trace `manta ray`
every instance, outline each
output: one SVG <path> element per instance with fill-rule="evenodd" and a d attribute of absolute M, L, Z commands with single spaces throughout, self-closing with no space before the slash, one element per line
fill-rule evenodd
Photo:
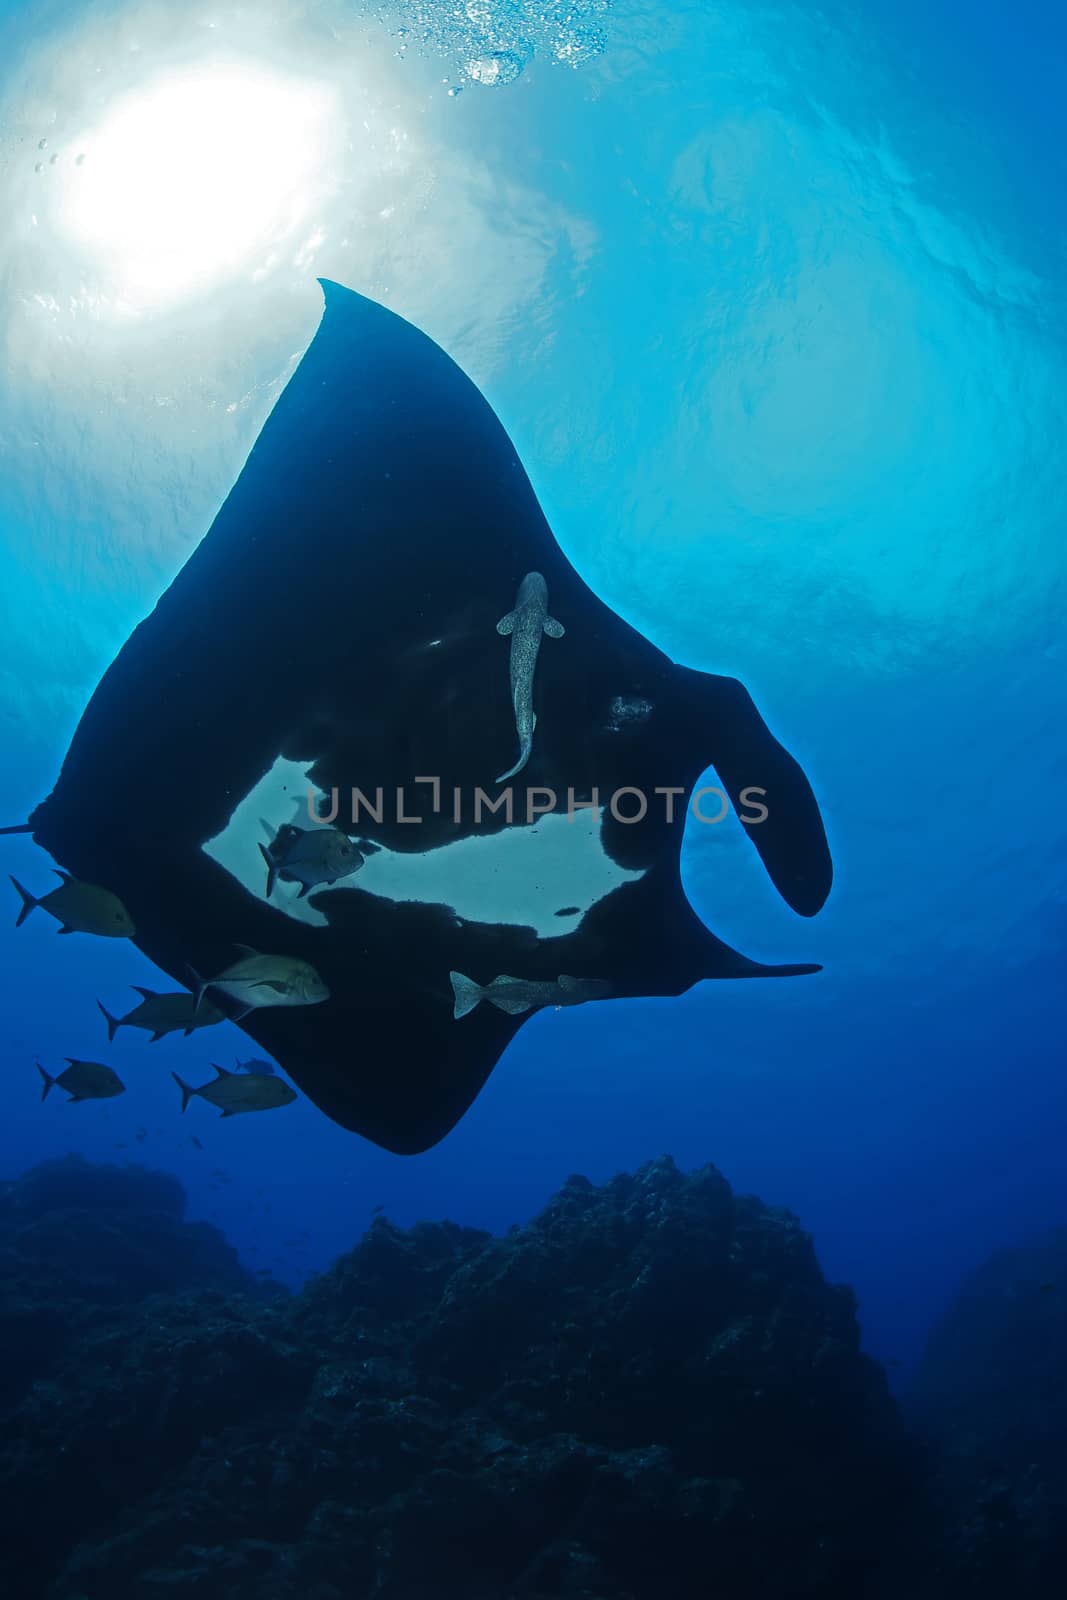
<path fill-rule="evenodd" d="M 330 991 L 324 1004 L 256 1007 L 239 1025 L 331 1119 L 393 1152 L 415 1154 L 436 1144 L 467 1111 L 514 1034 L 532 1014 L 483 1003 L 457 1019 L 451 973 L 484 988 L 506 978 L 536 995 L 677 996 L 701 980 L 815 973 L 815 964 L 760 965 L 713 936 L 684 895 L 679 862 L 687 804 L 710 766 L 779 893 L 798 915 L 815 915 L 831 888 L 831 860 L 816 800 L 801 768 L 771 734 L 740 681 L 679 666 L 597 598 L 557 544 L 510 438 L 477 386 L 428 335 L 378 303 L 323 279 L 323 319 L 205 537 L 102 677 L 78 725 L 55 787 L 24 827 L 67 873 L 114 892 L 131 913 L 137 947 L 180 985 L 227 968 L 240 948 L 310 963 Z M 332 882 L 266 886 L 264 846 L 322 824 L 367 841 Z M 523 623 L 520 695 L 505 633 Z M 523 770 L 506 784 L 496 777 L 514 761 L 518 726 Z M 516 612 L 516 595 L 535 596 L 532 612 Z"/>

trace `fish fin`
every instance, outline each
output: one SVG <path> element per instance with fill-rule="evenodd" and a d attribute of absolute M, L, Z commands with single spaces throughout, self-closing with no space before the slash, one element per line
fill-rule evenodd
<path fill-rule="evenodd" d="M 53 868 L 52 870 L 61 880 L 63 884 L 68 884 L 74 882 L 74 880 L 71 875 L 58 868 Z"/>
<path fill-rule="evenodd" d="M 244 1020 L 252 1011 L 256 1009 L 254 1006 L 246 1006 L 239 1012 L 233 1016 L 230 1020 L 237 1024 Z"/>
<path fill-rule="evenodd" d="M 57 930 L 60 935 L 69 935 L 75 932 L 74 928 L 69 925 L 61 924 Z"/>
<path fill-rule="evenodd" d="M 450 975 L 454 998 L 454 1019 L 458 1020 L 474 1009 L 484 997 L 484 990 L 476 983 L 459 972 L 451 971 Z"/>
<path fill-rule="evenodd" d="M 496 631 L 500 634 L 504 636 L 510 635 L 513 631 L 517 620 L 517 613 L 512 611 L 500 619 L 496 625 Z"/>
<path fill-rule="evenodd" d="M 227 1078 L 236 1075 L 231 1069 L 227 1069 L 213 1062 L 210 1064 L 220 1078 Z"/>
<path fill-rule="evenodd" d="M 110 1014 L 98 999 L 97 1003 L 106 1021 L 108 1033 L 109 1043 L 113 1042 L 117 1030 L 122 1025 L 121 1021 Z"/>
<path fill-rule="evenodd" d="M 271 843 L 275 840 L 278 830 L 266 819 L 261 817 L 259 821 L 266 834 L 268 842 Z"/>
<path fill-rule="evenodd" d="M 152 999 L 157 997 L 158 993 L 146 987 L 135 985 L 131 985 L 135 992 L 139 993 L 144 999 Z"/>
<path fill-rule="evenodd" d="M 49 1092 L 56 1082 L 56 1078 L 50 1074 L 38 1062 L 35 1063 L 43 1081 L 43 1085 L 41 1097 L 42 1103 L 47 1097 Z"/>
<path fill-rule="evenodd" d="M 499 784 L 514 776 L 524 768 L 529 758 L 532 747 L 532 740 L 526 739 L 521 743 L 519 757 L 515 765 L 508 771 L 496 778 L 495 782 Z"/>
<path fill-rule="evenodd" d="M 256 957 L 261 953 L 246 944 L 234 941 L 234 948 L 241 952 L 244 957 Z"/>
<path fill-rule="evenodd" d="M 38 899 L 32 895 L 12 876 L 10 880 L 21 897 L 22 905 L 15 926 L 20 927 L 33 909 L 40 903 Z"/>
<path fill-rule="evenodd" d="M 378 853 L 384 848 L 370 839 L 360 838 L 354 841 L 358 849 L 365 855 Z"/>
<path fill-rule="evenodd" d="M 72 1093 L 69 1095 L 67 1103 L 79 1103 L 83 1101 L 88 1097 Z"/>
<path fill-rule="evenodd" d="M 546 635 L 551 638 L 556 639 L 563 637 L 565 633 L 565 628 L 558 620 L 552 617 L 546 617 L 543 624 L 543 630 Z"/>
<path fill-rule="evenodd" d="M 228 1107 L 221 1112 L 221 1119 L 227 1118 L 235 1114 L 233 1110 Z"/>
<path fill-rule="evenodd" d="M 301 899 L 307 895 L 309 891 L 310 885 L 302 884 L 297 897 Z M 336 880 L 330 880 L 331 882 Z"/>
<path fill-rule="evenodd" d="M 210 982 L 202 978 L 195 968 L 189 965 L 187 970 L 192 981 L 189 986 L 194 996 L 194 1019 L 198 1013 L 204 994 L 212 986 Z"/>
<path fill-rule="evenodd" d="M 171 1076 L 178 1085 L 182 1093 L 182 1102 L 181 1111 L 184 1113 L 192 1096 L 199 1093 L 200 1091 L 189 1086 L 176 1072 L 172 1071 Z"/>
<path fill-rule="evenodd" d="M 498 1009 L 510 1015 L 518 1015 L 532 1009 L 532 1003 L 518 998 L 508 998 L 501 995 L 495 996 L 491 993 L 487 993 L 485 997 Z"/>
<path fill-rule="evenodd" d="M 165 1031 L 154 1031 L 150 1037 L 149 1042 L 157 1042 L 165 1036 Z M 187 1035 L 191 1030 L 186 1030 Z"/>
<path fill-rule="evenodd" d="M 282 995 L 288 993 L 288 987 L 283 981 L 265 979 L 256 981 L 248 986 L 257 988 L 264 987 Z"/>
<path fill-rule="evenodd" d="M 267 847 L 260 842 L 259 849 L 268 869 L 267 884 L 265 893 L 267 899 L 271 897 L 277 874 L 277 867 Z"/>
<path fill-rule="evenodd" d="M 6 835 L 25 834 L 32 833 L 34 827 L 29 823 L 9 826 L 0 828 L 0 835 Z"/>

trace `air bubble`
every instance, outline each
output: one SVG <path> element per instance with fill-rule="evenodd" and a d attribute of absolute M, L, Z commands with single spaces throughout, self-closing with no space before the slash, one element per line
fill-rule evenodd
<path fill-rule="evenodd" d="M 524 58 L 514 50 L 501 50 L 471 61 L 467 65 L 467 71 L 472 80 L 484 86 L 502 86 L 515 81 L 521 74 L 525 65 Z"/>

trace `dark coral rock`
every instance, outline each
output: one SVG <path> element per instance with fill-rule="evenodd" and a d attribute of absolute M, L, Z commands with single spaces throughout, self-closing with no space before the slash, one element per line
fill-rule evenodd
<path fill-rule="evenodd" d="M 331 1270 L 286 1303 L 209 1290 L 124 1299 L 107 1288 L 76 1344 L 50 1352 L 34 1382 L 7 1405 L 1 1492 L 15 1512 L 16 1534 L 2 1552 L 10 1592 L 28 1595 L 28 1573 L 48 1600 L 141 1600 L 174 1595 L 247 1600 L 714 1600 L 847 1600 L 901 1592 L 889 1556 L 906 1556 L 918 1506 L 915 1468 L 881 1370 L 860 1353 L 852 1295 L 824 1283 L 809 1239 L 791 1215 L 736 1196 L 713 1168 L 684 1175 L 666 1158 L 598 1188 L 573 1177 L 535 1221 L 500 1238 L 445 1223 L 400 1230 L 381 1218 Z M 152 1227 L 185 1226 L 156 1209 Z M 87 1293 L 63 1279 L 56 1295 Z"/>
<path fill-rule="evenodd" d="M 1000 1251 L 969 1276 L 931 1335 L 908 1397 L 909 1410 L 938 1447 L 938 1487 L 944 1514 L 952 1530 L 951 1548 L 959 1590 L 981 1600 L 1016 1591 L 1035 1598 L 1062 1594 L 1067 1566 L 1067 1232 L 1060 1228 L 1024 1247 Z"/>
<path fill-rule="evenodd" d="M 97 1323 L 108 1325 L 112 1307 L 134 1304 L 149 1295 L 210 1287 L 261 1296 L 265 1293 L 243 1269 L 234 1250 L 211 1224 L 184 1222 L 185 1194 L 176 1178 L 136 1166 L 95 1165 L 73 1156 L 40 1165 L 0 1190 L 0 1404 L 10 1404 L 38 1376 L 47 1373 L 69 1345 Z"/>

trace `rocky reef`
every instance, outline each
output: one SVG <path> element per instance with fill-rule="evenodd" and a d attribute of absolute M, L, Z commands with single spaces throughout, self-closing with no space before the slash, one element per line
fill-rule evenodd
<path fill-rule="evenodd" d="M 260 1290 L 215 1229 L 183 1221 L 181 1188 L 164 1174 L 63 1162 L 32 1170 L 0 1193 L 3 1361 L 0 1588 L 25 1600 L 158 1600 L 161 1595 L 254 1600 L 759 1600 L 857 1600 L 917 1590 L 924 1528 L 920 1470 L 880 1368 L 861 1353 L 852 1293 L 823 1280 L 810 1239 L 791 1214 L 736 1195 L 712 1167 L 684 1175 L 665 1158 L 599 1187 L 574 1176 L 535 1220 L 501 1238 L 442 1222 L 400 1230 L 381 1217 L 332 1269 L 292 1297 Z"/>
<path fill-rule="evenodd" d="M 932 1492 L 943 1520 L 960 1593 L 978 1600 L 998 1600 L 1007 1593 L 1024 1593 L 1033 1600 L 1062 1595 L 1067 1567 L 1067 1230 L 1060 1229 L 1021 1247 L 999 1251 L 967 1278 L 930 1337 L 907 1401 L 916 1426 L 934 1443 Z"/>

